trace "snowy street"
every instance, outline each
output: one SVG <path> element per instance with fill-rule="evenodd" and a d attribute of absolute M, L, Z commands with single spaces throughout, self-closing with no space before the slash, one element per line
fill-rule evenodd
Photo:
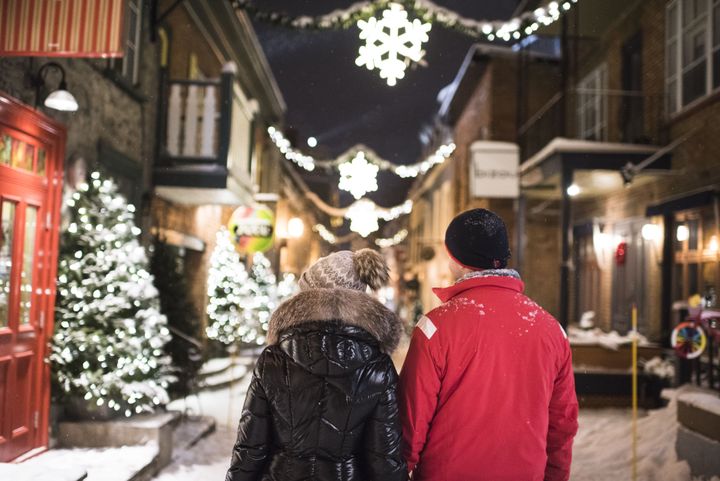
<path fill-rule="evenodd" d="M 216 431 L 191 448 L 174 453 L 174 462 L 156 477 L 155 481 L 180 481 L 223 480 L 229 463 L 230 451 L 235 440 L 236 428 L 249 380 L 249 374 L 233 388 L 231 405 L 229 389 L 202 392 L 198 398 L 188 398 L 187 405 L 182 401 L 173 403 L 171 408 L 181 410 L 187 407 L 191 412 L 213 416 L 217 424 Z M 608 408 L 604 409 L 581 409 L 579 419 L 580 429 L 574 444 L 572 472 L 571 481 L 594 481 L 630 479 L 631 433 L 631 414 L 629 409 Z M 677 460 L 675 449 L 677 423 L 676 418 L 676 404 L 674 398 L 666 408 L 642 413 L 638 423 L 639 442 L 638 449 L 638 480 L 643 481 L 720 481 L 720 477 L 704 480 L 692 477 L 687 463 Z"/>

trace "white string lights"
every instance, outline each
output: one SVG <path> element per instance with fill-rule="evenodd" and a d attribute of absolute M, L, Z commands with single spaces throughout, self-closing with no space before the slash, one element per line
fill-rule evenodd
<path fill-rule="evenodd" d="M 379 238 L 374 241 L 376 245 L 381 248 L 385 248 L 392 247 L 401 243 L 407 238 L 408 233 L 408 229 L 400 229 L 393 237 L 389 238 Z"/>
<path fill-rule="evenodd" d="M 415 164 L 405 165 L 397 165 L 380 157 L 370 149 L 361 145 L 352 148 L 334 160 L 316 160 L 312 156 L 303 154 L 292 146 L 289 140 L 276 128 L 271 126 L 267 129 L 269 136 L 280 152 L 289 160 L 307 171 L 312 171 L 316 168 L 335 169 L 361 152 L 368 163 L 375 165 L 379 170 L 390 171 L 403 178 L 412 178 L 425 173 L 435 165 L 442 163 L 451 156 L 457 146 L 452 142 L 443 144 L 424 160 Z"/>
<path fill-rule="evenodd" d="M 383 10 L 380 18 L 371 17 L 367 20 L 359 19 L 357 25 L 360 30 L 359 38 L 365 42 L 360 48 L 356 63 L 360 67 L 364 66 L 369 70 L 377 69 L 381 78 L 385 79 L 389 86 L 395 86 L 398 80 L 404 78 L 406 67 L 412 62 L 420 62 L 425 54 L 422 45 L 429 40 L 428 33 L 431 29 L 432 23 L 424 23 L 417 18 L 411 21 L 408 18 L 408 13 L 399 3 L 390 3 L 387 9 Z"/>

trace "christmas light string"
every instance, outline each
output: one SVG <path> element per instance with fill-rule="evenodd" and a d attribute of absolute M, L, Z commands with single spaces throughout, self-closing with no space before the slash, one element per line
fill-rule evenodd
<path fill-rule="evenodd" d="M 318 160 L 292 146 L 291 142 L 276 127 L 270 126 L 267 131 L 273 143 L 287 160 L 308 171 L 314 171 L 316 167 L 328 170 L 336 169 L 341 170 L 343 165 L 351 164 L 358 155 L 364 158 L 366 162 L 375 166 L 380 170 L 392 172 L 402 178 L 413 178 L 424 174 L 434 166 L 442 163 L 451 156 L 457 146 L 452 142 L 444 143 L 422 161 L 415 164 L 405 165 L 398 165 L 382 158 L 371 149 L 361 144 L 350 149 L 333 160 Z"/>
<path fill-rule="evenodd" d="M 523 36 L 531 35 L 541 27 L 552 24 L 571 9 L 579 0 L 552 1 L 541 7 L 526 12 L 507 20 L 479 20 L 465 17 L 449 9 L 437 5 L 429 0 L 383 0 L 371 2 L 358 2 L 345 9 L 336 10 L 327 14 L 313 17 L 309 16 L 293 16 L 280 12 L 263 10 L 257 7 L 249 0 L 232 0 L 232 5 L 237 9 L 245 11 L 252 19 L 289 28 L 304 30 L 346 30 L 356 26 L 360 20 L 366 21 L 380 12 L 388 9 L 391 3 L 399 4 L 423 22 L 437 24 L 475 38 L 484 38 L 490 41 L 519 39 Z"/>

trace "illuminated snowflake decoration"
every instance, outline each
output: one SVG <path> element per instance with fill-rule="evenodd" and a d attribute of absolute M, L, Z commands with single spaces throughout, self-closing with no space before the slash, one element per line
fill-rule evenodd
<path fill-rule="evenodd" d="M 409 22 L 407 13 L 399 3 L 389 3 L 389 9 L 383 10 L 381 20 L 372 17 L 366 21 L 360 19 L 357 24 L 361 31 L 360 39 L 365 41 L 364 45 L 360 47 L 356 62 L 357 66 L 366 66 L 369 70 L 378 69 L 381 78 L 386 79 L 388 85 L 393 86 L 404 77 L 406 68 L 410 62 L 417 62 L 421 61 L 425 53 L 422 47 L 423 43 L 428 41 L 428 33 L 431 28 L 431 24 L 422 22 L 418 19 Z"/>
<path fill-rule="evenodd" d="M 340 174 L 339 188 L 352 194 L 355 199 L 360 199 L 365 193 L 378 191 L 377 176 L 380 167 L 372 163 L 368 162 L 364 152 L 359 151 L 352 160 L 343 163 L 338 166 Z"/>
<path fill-rule="evenodd" d="M 379 229 L 379 218 L 376 206 L 371 200 L 363 199 L 352 204 L 344 216 L 350 220 L 350 229 L 364 237 L 366 237 Z"/>

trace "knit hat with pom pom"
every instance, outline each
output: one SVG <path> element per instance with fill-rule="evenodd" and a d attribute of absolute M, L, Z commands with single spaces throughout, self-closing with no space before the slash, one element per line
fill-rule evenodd
<path fill-rule="evenodd" d="M 389 278 L 388 267 L 382 255 L 371 249 L 362 249 L 354 253 L 350 251 L 339 251 L 319 259 L 303 273 L 299 281 L 300 290 L 323 288 L 342 288 L 366 291 L 368 287 L 375 290 L 386 284 Z"/>

